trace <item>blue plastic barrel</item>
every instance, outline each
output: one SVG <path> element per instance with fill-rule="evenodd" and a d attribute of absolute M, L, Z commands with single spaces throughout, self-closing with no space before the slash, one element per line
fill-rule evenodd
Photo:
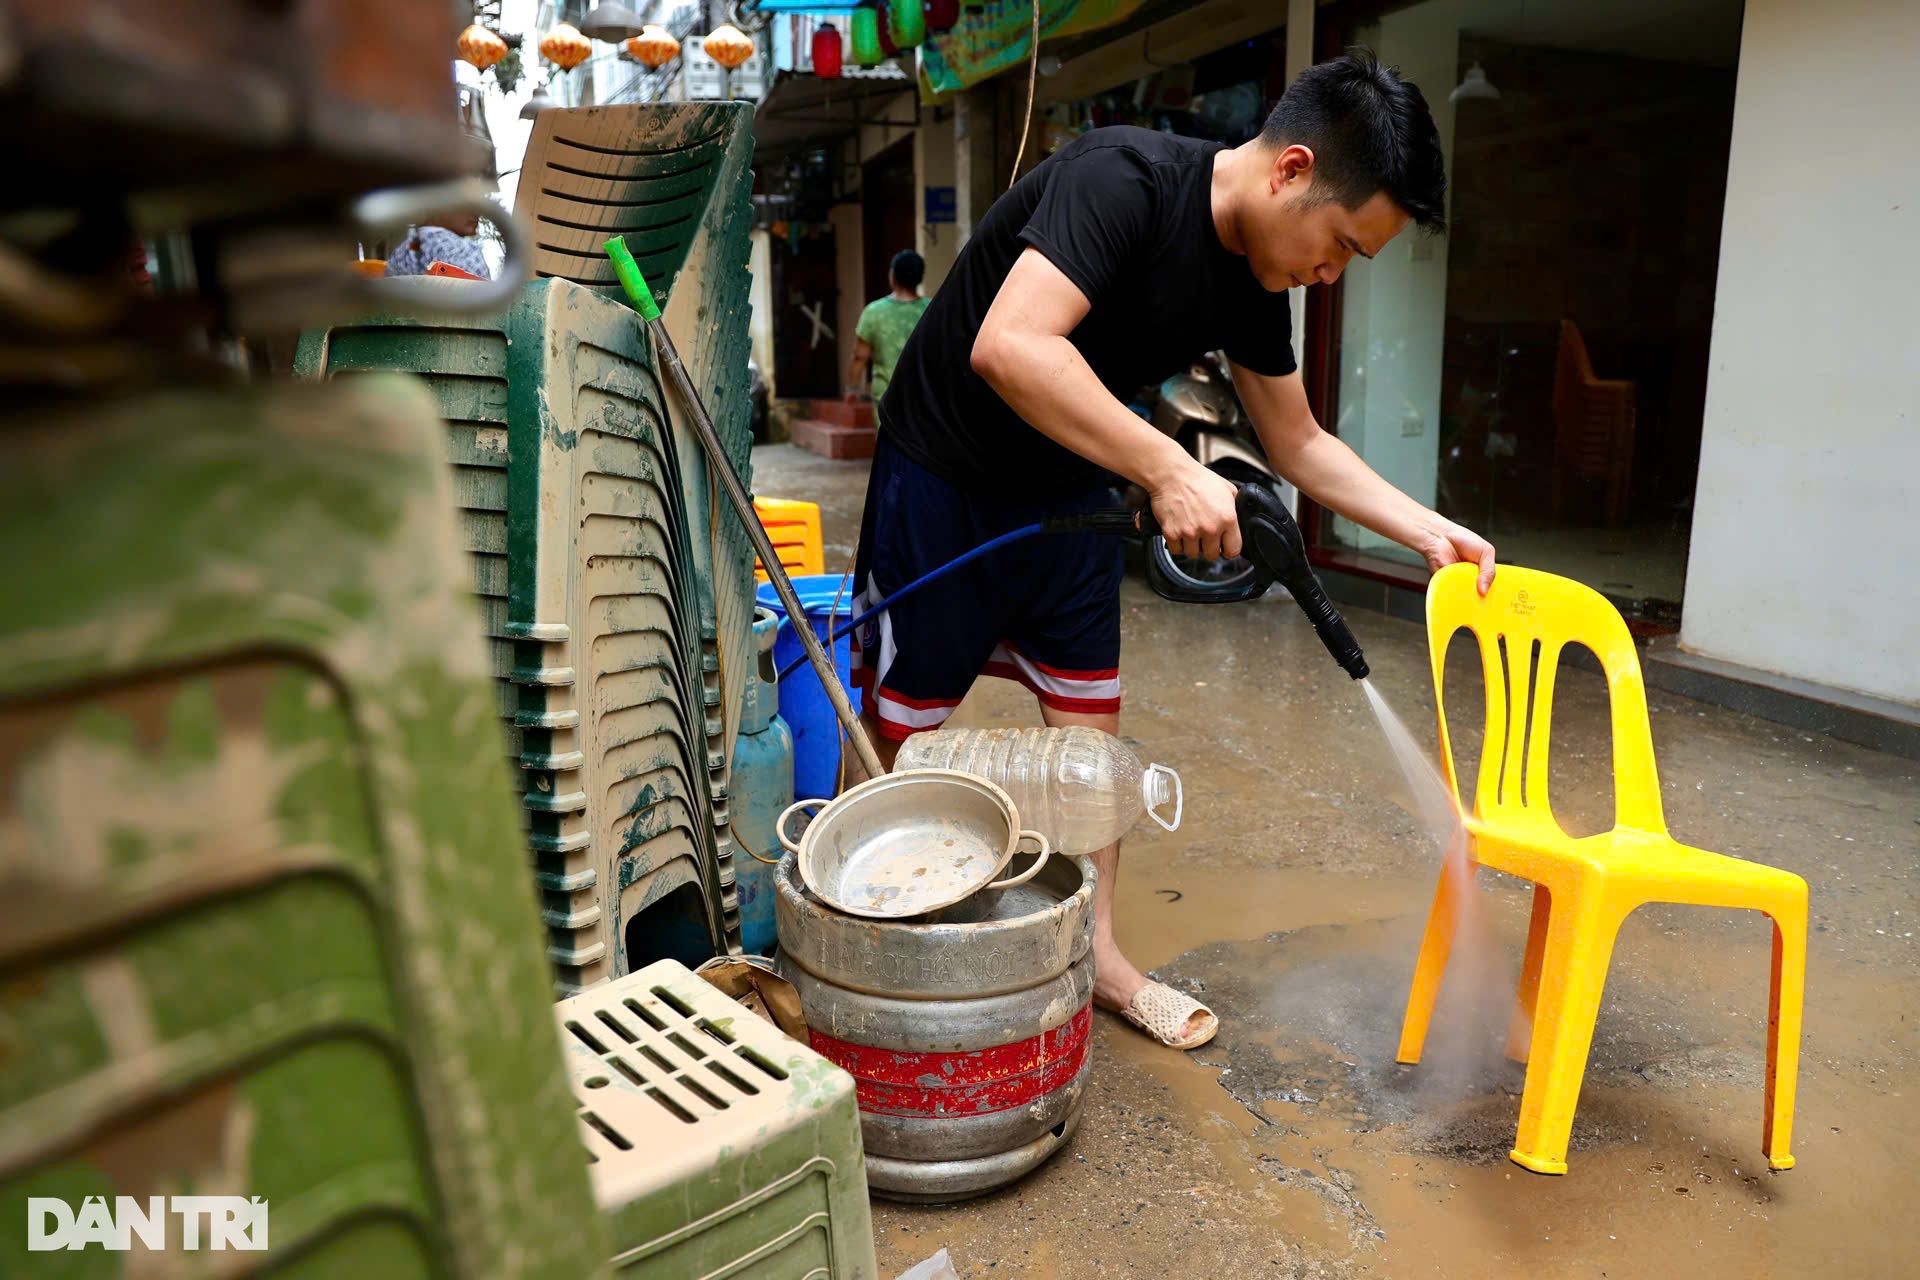
<path fill-rule="evenodd" d="M 782 618 L 774 649 L 775 666 L 782 671 L 798 660 L 799 668 L 779 683 L 777 711 L 792 732 L 794 747 L 794 794 L 797 799 L 833 797 L 838 779 L 841 741 L 837 716 L 810 663 L 805 661 L 803 644 L 791 626 L 771 583 L 758 587 L 758 603 L 771 609 Z M 851 580 L 837 575 L 794 576 L 792 583 L 815 631 L 824 644 L 833 627 L 852 619 L 854 588 Z M 832 647 L 836 669 L 857 712 L 861 706 L 860 693 L 850 685 L 850 638 L 843 638 Z M 837 592 L 841 600 L 836 620 L 829 624 Z"/>

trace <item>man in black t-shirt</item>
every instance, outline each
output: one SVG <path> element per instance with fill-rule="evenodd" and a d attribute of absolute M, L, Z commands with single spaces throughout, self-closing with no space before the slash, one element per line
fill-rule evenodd
<path fill-rule="evenodd" d="M 1373 258 L 1411 222 L 1435 230 L 1443 223 L 1445 179 L 1439 136 L 1420 91 L 1361 53 L 1310 68 L 1287 91 L 1257 138 L 1235 149 L 1132 128 L 1095 129 L 1045 160 L 989 208 L 905 347 L 879 410 L 882 423 L 857 558 L 856 589 L 868 606 L 982 542 L 1045 517 L 1105 506 L 1115 476 L 1140 485 L 1175 552 L 1206 559 L 1240 552 L 1233 488 L 1125 407 L 1119 397 L 1171 374 L 1205 351 L 1225 349 L 1237 391 L 1276 470 L 1323 505 L 1422 554 L 1434 569 L 1462 559 L 1480 564 L 1482 592 L 1492 583 L 1494 548 L 1395 489 L 1313 419 L 1292 353 L 1287 288 L 1334 282 L 1354 255 Z M 1030 539 L 968 565 L 895 606 L 856 634 L 856 676 L 865 692 L 865 716 L 885 762 L 907 735 L 941 725 L 981 672 L 1017 679 L 1035 691 L 1048 726 L 1083 724 L 1118 732 L 1121 548 L 1115 539 L 1071 534 Z M 1191 1049 L 1213 1036 L 1218 1019 L 1187 996 L 1147 980 L 1117 948 L 1111 920 L 1118 845 L 1096 853 L 1095 998 L 1172 1046 Z"/>

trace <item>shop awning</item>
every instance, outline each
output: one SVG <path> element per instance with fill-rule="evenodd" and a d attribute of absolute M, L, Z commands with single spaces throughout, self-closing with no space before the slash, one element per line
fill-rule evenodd
<path fill-rule="evenodd" d="M 841 77 L 829 79 L 793 72 L 779 72 L 755 111 L 756 155 L 764 155 L 812 145 L 854 131 L 867 124 L 890 124 L 910 128 L 919 123 L 911 104 L 892 110 L 897 119 L 889 119 L 885 99 L 914 90 L 915 82 L 897 63 L 887 62 L 870 69 L 848 68 Z"/>

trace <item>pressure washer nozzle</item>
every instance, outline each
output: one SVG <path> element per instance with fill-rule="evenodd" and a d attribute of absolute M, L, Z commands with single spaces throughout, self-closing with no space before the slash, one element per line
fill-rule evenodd
<path fill-rule="evenodd" d="M 1289 591 L 1336 662 L 1355 680 L 1365 679 L 1370 674 L 1362 650 L 1311 568 L 1299 527 L 1273 487 L 1261 484 L 1241 485 L 1236 501 L 1243 544 L 1242 553 Z"/>

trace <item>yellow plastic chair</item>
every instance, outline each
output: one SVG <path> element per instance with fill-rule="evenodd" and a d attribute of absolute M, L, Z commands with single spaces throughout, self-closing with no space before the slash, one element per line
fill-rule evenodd
<path fill-rule="evenodd" d="M 1427 597 L 1428 635 L 1446 781 L 1458 791 L 1442 692 L 1448 642 L 1463 627 L 1478 638 L 1486 690 L 1485 735 L 1472 814 L 1466 819 L 1474 868 L 1488 865 L 1536 884 L 1522 976 L 1506 1049 L 1509 1058 L 1528 1063 L 1517 1140 L 1511 1159 L 1536 1173 L 1561 1174 L 1614 940 L 1624 918 L 1643 903 L 1665 902 L 1763 911 L 1774 923 L 1763 1149 L 1773 1170 L 1792 1168 L 1790 1145 L 1802 1015 L 1808 890 L 1803 878 L 1778 869 L 1682 845 L 1671 838 L 1664 822 L 1642 675 L 1630 634 L 1616 610 L 1598 593 L 1578 583 L 1539 571 L 1502 566 L 1486 598 L 1476 592 L 1474 565 L 1454 564 L 1434 576 Z M 1552 816 L 1548 793 L 1548 747 L 1555 673 L 1562 648 L 1570 642 L 1587 645 L 1603 666 L 1610 692 L 1616 821 L 1611 832 L 1570 838 Z M 1397 1056 L 1401 1063 L 1418 1063 L 1458 920 L 1459 888 L 1443 873 L 1421 945 Z"/>
<path fill-rule="evenodd" d="M 783 567 L 791 576 L 818 575 L 825 572 L 822 526 L 819 505 L 812 502 L 756 496 L 753 501 L 756 514 L 765 529 Z M 769 581 L 766 568 L 755 558 L 756 579 L 763 583 Z"/>

